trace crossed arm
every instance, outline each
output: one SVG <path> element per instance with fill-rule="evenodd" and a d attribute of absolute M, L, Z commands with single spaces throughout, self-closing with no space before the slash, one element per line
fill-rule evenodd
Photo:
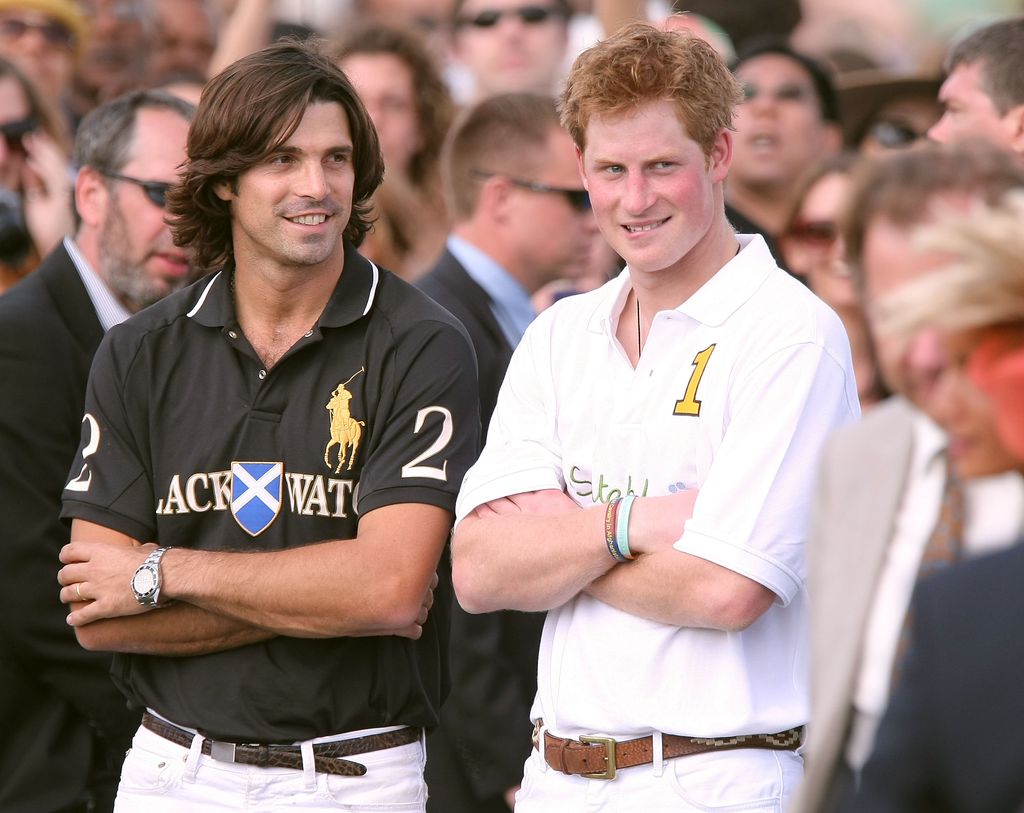
<path fill-rule="evenodd" d="M 459 524 L 452 542 L 453 578 L 460 604 L 472 613 L 506 608 L 539 612 L 560 606 L 582 592 L 629 613 L 667 624 L 727 630 L 741 630 L 758 618 L 775 601 L 775 594 L 760 583 L 706 560 L 675 550 L 672 545 L 682 536 L 684 523 L 692 514 L 696 490 L 668 496 L 637 498 L 629 522 L 630 547 L 638 558 L 619 565 L 609 556 L 604 539 L 604 505 L 581 508 L 563 492 L 548 490 L 514 495 L 479 506 Z"/>
<path fill-rule="evenodd" d="M 328 637 L 394 635 L 418 639 L 432 602 L 438 564 L 452 516 L 441 508 L 423 504 L 398 504 L 377 509 L 362 517 L 356 538 L 331 541 L 287 550 L 257 553 L 229 553 L 173 548 L 163 556 L 161 599 L 174 599 L 176 604 L 150 613 L 137 603 L 130 589 L 131 577 L 154 546 L 142 545 L 121 533 L 83 520 L 74 520 L 71 542 L 61 551 L 60 599 L 73 607 L 68 619 L 85 648 L 167 655 L 194 655 L 223 650 L 281 635 L 297 637 Z"/>

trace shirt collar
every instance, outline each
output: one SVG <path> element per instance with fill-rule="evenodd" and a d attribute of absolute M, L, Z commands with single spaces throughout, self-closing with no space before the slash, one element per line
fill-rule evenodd
<path fill-rule="evenodd" d="M 84 286 L 96 312 L 101 326 L 104 332 L 127 319 L 132 315 L 114 295 L 107 285 L 99 276 L 81 253 L 73 239 L 65 236 L 63 244 L 82 280 Z"/>
<path fill-rule="evenodd" d="M 468 275 L 485 291 L 492 301 L 492 306 L 500 311 L 496 315 L 502 328 L 513 347 L 518 343 L 526 329 L 537 315 L 527 290 L 499 264 L 478 247 L 455 235 L 450 235 L 447 240 L 447 249 L 463 267 Z"/>
<path fill-rule="evenodd" d="M 352 323 L 369 313 L 374 301 L 380 278 L 380 270 L 371 262 L 358 253 L 354 247 L 346 243 L 343 271 L 329 300 L 318 321 L 318 327 L 341 327 Z M 234 262 L 229 262 L 221 271 L 200 284 L 198 299 L 187 315 L 200 324 L 210 327 L 224 327 L 237 324 L 231 283 L 234 273 Z"/>
<path fill-rule="evenodd" d="M 913 416 L 913 451 L 912 470 L 922 473 L 928 473 L 935 465 L 945 466 L 945 455 L 947 444 L 947 438 L 941 427 L 925 414 L 915 408 Z"/>
<path fill-rule="evenodd" d="M 700 323 L 715 327 L 722 325 L 741 306 L 751 297 L 771 273 L 782 273 L 761 235 L 736 235 L 741 247 L 737 254 L 730 260 L 692 295 L 674 309 Z M 590 331 L 614 335 L 618 319 L 627 297 L 632 288 L 628 266 L 614 279 L 605 286 L 606 295 L 600 299 L 589 325 Z"/>
<path fill-rule="evenodd" d="M 770 273 L 778 272 L 777 265 L 762 236 L 756 235 L 736 235 L 741 247 L 738 253 L 691 296 L 677 307 L 677 311 L 690 317 L 700 323 L 714 327 L 720 326 L 754 294 Z"/>

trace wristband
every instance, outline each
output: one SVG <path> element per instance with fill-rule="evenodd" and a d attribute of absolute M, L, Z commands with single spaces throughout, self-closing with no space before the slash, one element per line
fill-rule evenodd
<path fill-rule="evenodd" d="M 629 548 L 628 531 L 629 519 L 633 503 L 636 499 L 636 495 L 629 494 L 621 499 L 621 503 L 618 507 L 616 520 L 615 541 L 617 551 L 624 560 L 636 559 Z"/>
<path fill-rule="evenodd" d="M 616 541 L 616 531 L 619 509 L 622 498 L 616 497 L 609 501 L 606 508 L 605 519 L 605 541 L 609 553 L 615 561 L 619 563 L 627 561 L 620 551 Z"/>

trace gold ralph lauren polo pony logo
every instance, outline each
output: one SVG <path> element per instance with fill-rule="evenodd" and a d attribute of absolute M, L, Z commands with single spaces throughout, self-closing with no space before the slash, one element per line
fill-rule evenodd
<path fill-rule="evenodd" d="M 366 371 L 362 367 L 348 379 L 336 387 L 325 407 L 330 415 L 330 439 L 325 449 L 324 460 L 328 468 L 332 466 L 330 455 L 332 447 L 338 445 L 337 465 L 333 473 L 340 473 L 348 455 L 346 469 L 351 470 L 360 441 L 365 422 L 352 418 L 349 405 L 354 395 L 345 387 L 358 375 Z"/>

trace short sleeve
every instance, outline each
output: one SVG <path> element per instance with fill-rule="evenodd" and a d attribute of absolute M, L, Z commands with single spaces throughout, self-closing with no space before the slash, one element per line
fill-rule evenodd
<path fill-rule="evenodd" d="M 441 321 L 423 320 L 405 335 L 393 350 L 392 386 L 377 405 L 378 413 L 373 419 L 378 432 L 360 478 L 357 510 L 361 515 L 384 505 L 400 503 L 428 503 L 454 512 L 456 495 L 463 477 L 479 451 L 480 419 L 475 353 L 463 329 Z"/>
<path fill-rule="evenodd" d="M 776 351 L 747 372 L 741 372 L 730 394 L 728 424 L 722 442 L 698 495 L 693 514 L 675 548 L 721 565 L 761 583 L 776 593 L 782 604 L 788 604 L 803 585 L 806 576 L 805 553 L 809 514 L 814 478 L 807 474 L 816 470 L 825 441 L 833 431 L 857 418 L 860 409 L 850 395 L 856 392 L 842 365 L 818 343 L 800 343 Z"/>
<path fill-rule="evenodd" d="M 457 523 L 475 508 L 489 501 L 517 493 L 547 489 L 563 490 L 562 453 L 558 439 L 556 403 L 550 359 L 549 319 L 543 315 L 530 326 L 514 353 L 499 393 L 483 452 L 478 461 L 467 474 L 459 495 L 456 516 Z"/>
<path fill-rule="evenodd" d="M 86 392 L 85 411 L 82 421 L 80 442 L 63 493 L 62 517 L 86 519 L 143 541 L 155 538 L 153 490 L 140 451 L 145 445 L 135 432 L 144 421 L 133 421 L 126 404 L 126 383 L 134 352 L 115 327 L 105 337 L 94 359 Z M 136 398 L 136 408 L 144 408 L 145 395 Z"/>

